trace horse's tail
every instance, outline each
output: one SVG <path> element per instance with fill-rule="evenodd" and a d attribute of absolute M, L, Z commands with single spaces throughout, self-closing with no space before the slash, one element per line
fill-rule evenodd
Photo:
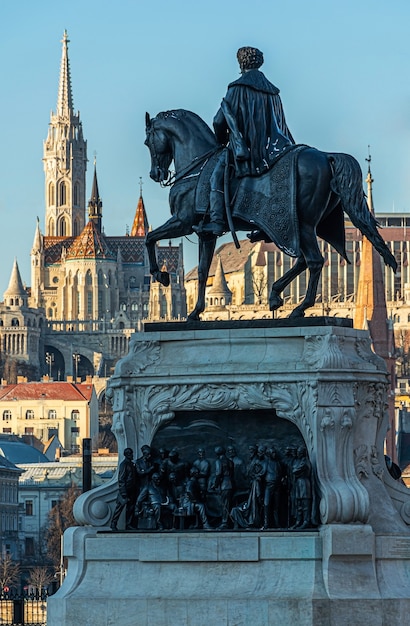
<path fill-rule="evenodd" d="M 356 159 L 350 155 L 339 153 L 332 153 L 328 155 L 333 169 L 333 176 L 331 184 L 332 190 L 339 196 L 343 210 L 348 215 L 352 222 L 371 243 L 383 258 L 386 264 L 396 271 L 397 267 L 397 262 L 377 230 L 378 223 L 368 207 L 365 194 L 363 190 L 362 173 L 360 166 Z"/>

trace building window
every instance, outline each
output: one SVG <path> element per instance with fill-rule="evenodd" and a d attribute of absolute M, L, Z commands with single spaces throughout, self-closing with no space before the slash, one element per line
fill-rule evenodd
<path fill-rule="evenodd" d="M 66 186 L 65 182 L 62 182 L 60 186 L 60 203 L 59 201 L 60 206 L 62 206 L 66 204 Z"/>
<path fill-rule="evenodd" d="M 57 417 L 57 415 L 56 410 L 52 409 L 51 408 L 48 412 L 48 419 L 56 419 Z"/>
<path fill-rule="evenodd" d="M 19 325 L 19 320 L 17 318 L 13 318 L 11 321 L 11 326 L 14 327 L 18 327 Z M 17 303 L 18 305 L 18 302 Z"/>
<path fill-rule="evenodd" d="M 88 292 L 87 295 L 87 314 L 91 315 L 93 311 L 93 294 L 90 292 Z"/>
<path fill-rule="evenodd" d="M 59 235 L 62 236 L 67 236 L 67 224 L 65 219 L 63 218 L 62 218 L 59 224 L 59 231 L 60 229 Z"/>
<path fill-rule="evenodd" d="M 80 430 L 80 428 L 78 427 L 72 427 L 71 429 L 71 433 L 74 433 L 78 435 L 76 436 L 79 436 Z"/>
<path fill-rule="evenodd" d="M 3 433 L 6 434 L 10 434 L 12 433 L 12 429 L 10 428 L 3 428 Z"/>
<path fill-rule="evenodd" d="M 23 434 L 30 435 L 34 435 L 34 428 L 32 427 L 25 427 L 25 433 Z"/>
<path fill-rule="evenodd" d="M 79 416 L 79 411 L 77 410 L 73 410 L 71 413 L 71 418 L 72 420 L 76 420 L 79 419 L 80 415 Z"/>
<path fill-rule="evenodd" d="M 34 515 L 33 504 L 33 500 L 29 499 L 31 500 L 25 500 L 25 515 L 28 516 L 32 516 Z"/>
<path fill-rule="evenodd" d="M 51 500 L 51 508 L 53 508 L 58 505 L 59 501 L 60 500 Z"/>
<path fill-rule="evenodd" d="M 34 538 L 32 537 L 26 537 L 25 540 L 25 556 L 34 556 Z"/>
<path fill-rule="evenodd" d="M 55 187 L 53 183 L 50 183 L 49 188 L 49 206 L 53 206 L 55 203 Z"/>
<path fill-rule="evenodd" d="M 34 419 L 34 411 L 32 410 L 27 410 L 26 412 L 25 419 L 29 420 L 30 419 Z"/>
<path fill-rule="evenodd" d="M 12 419 L 12 414 L 10 410 L 4 410 L 3 413 L 3 420 L 7 421 Z"/>
<path fill-rule="evenodd" d="M 79 204 L 79 185 L 77 181 L 74 186 L 74 197 L 73 202 L 75 206 L 78 206 Z"/>

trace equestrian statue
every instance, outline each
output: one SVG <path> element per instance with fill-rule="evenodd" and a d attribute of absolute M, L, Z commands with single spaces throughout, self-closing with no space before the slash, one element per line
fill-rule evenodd
<path fill-rule="evenodd" d="M 236 247 L 240 246 L 235 231 L 251 231 L 248 236 L 252 242 L 261 240 L 274 243 L 280 250 L 296 259 L 292 267 L 272 285 L 269 302 L 272 312 L 283 305 L 281 293 L 302 271 L 309 270 L 309 278 L 304 300 L 291 312 L 290 317 L 303 317 L 305 310 L 314 304 L 319 280 L 324 261 L 316 237 L 324 239 L 348 262 L 345 246 L 344 211 L 352 223 L 368 239 L 390 267 L 396 272 L 397 262 L 378 232 L 376 219 L 369 209 L 363 189 L 361 168 L 356 160 L 348 154 L 323 152 L 309 146 L 296 144 L 287 125 L 278 88 L 269 81 L 259 69 L 263 63 L 263 54 L 256 48 L 242 47 L 237 54 L 242 76 L 230 84 L 213 122 L 214 132 L 197 114 L 181 109 L 162 112 L 152 119 L 146 114 L 146 143 L 151 155 L 150 177 L 161 185 L 170 187 L 169 200 L 172 217 L 164 224 L 148 233 L 146 240 L 151 275 L 166 287 L 169 283 L 169 273 L 159 270 L 155 244 L 159 241 L 197 233 L 199 240 L 198 299 L 187 320 L 198 320 L 205 307 L 205 292 L 208 275 L 218 236 L 231 231 Z M 171 175 L 169 169 L 173 160 L 175 173 Z"/>

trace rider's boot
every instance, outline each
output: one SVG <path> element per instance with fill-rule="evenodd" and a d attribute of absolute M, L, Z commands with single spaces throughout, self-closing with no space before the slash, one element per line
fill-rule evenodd
<path fill-rule="evenodd" d="M 210 181 L 211 188 L 210 195 L 210 219 L 209 223 L 194 227 L 193 230 L 199 234 L 212 234 L 216 236 L 221 236 L 226 230 L 224 218 L 225 212 L 224 183 L 224 179 L 225 159 L 223 154 L 219 160 L 212 174 Z"/>
<path fill-rule="evenodd" d="M 194 231 L 199 234 L 212 234 L 216 236 L 221 236 L 226 230 L 223 217 L 224 213 L 224 195 L 222 191 L 216 190 L 211 190 L 210 195 L 210 220 L 208 223 L 192 227 Z"/>

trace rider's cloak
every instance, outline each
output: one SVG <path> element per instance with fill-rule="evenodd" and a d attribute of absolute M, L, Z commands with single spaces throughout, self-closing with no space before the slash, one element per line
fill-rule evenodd
<path fill-rule="evenodd" d="M 249 151 L 249 158 L 246 169 L 241 171 L 241 175 L 257 176 L 269 170 L 276 159 L 288 145 L 295 143 L 287 125 L 278 88 L 268 81 L 261 71 L 254 69 L 245 72 L 239 79 L 229 84 L 225 100 L 229 105 L 236 120 L 238 128 L 244 139 Z M 226 144 L 228 140 L 227 132 L 228 128 L 222 109 L 218 110 L 213 122 L 216 136 L 221 143 Z"/>

